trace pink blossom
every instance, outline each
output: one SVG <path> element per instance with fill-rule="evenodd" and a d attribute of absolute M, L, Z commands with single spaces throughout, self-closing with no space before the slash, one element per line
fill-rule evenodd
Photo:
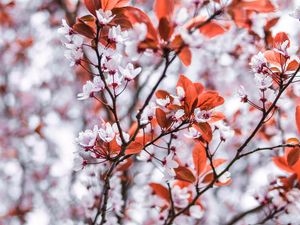
<path fill-rule="evenodd" d="M 105 25 L 111 22 L 115 16 L 116 15 L 112 15 L 112 12 L 110 10 L 104 11 L 101 9 L 97 10 L 96 11 L 97 18 L 99 22 L 101 25 Z"/>
<path fill-rule="evenodd" d="M 125 78 L 125 80 L 130 81 L 134 79 L 141 71 L 142 69 L 140 67 L 136 68 L 134 68 L 133 64 L 129 63 L 128 63 L 126 67 L 124 68 L 120 66 L 118 67 L 120 72 Z"/>
<path fill-rule="evenodd" d="M 179 208 L 183 208 L 187 206 L 189 202 L 188 200 L 190 196 L 190 193 L 188 193 L 188 189 L 186 188 L 181 188 L 177 185 L 172 188 L 172 197 L 174 204 L 174 206 Z"/>
<path fill-rule="evenodd" d="M 164 171 L 163 170 L 164 176 L 166 180 L 174 178 L 176 174 L 175 173 L 174 168 L 176 168 L 180 165 L 173 159 L 174 157 L 174 153 L 169 153 L 171 154 L 167 155 L 163 161 L 163 165 Z"/>
<path fill-rule="evenodd" d="M 99 129 L 98 133 L 100 138 L 105 142 L 110 142 L 114 139 L 115 135 L 115 133 L 110 123 L 107 122 L 104 126 Z"/>
<path fill-rule="evenodd" d="M 253 72 L 258 73 L 260 73 L 262 70 L 265 65 L 266 67 L 267 61 L 262 52 L 257 53 L 259 54 L 253 56 L 251 59 L 250 65 L 253 71 Z"/>
<path fill-rule="evenodd" d="M 199 109 L 201 108 L 196 108 L 194 111 L 195 119 L 197 122 L 201 123 L 208 122 L 211 118 L 211 114 L 213 114 L 209 111 Z"/>
<path fill-rule="evenodd" d="M 88 129 L 80 132 L 78 138 L 76 140 L 81 146 L 86 147 L 90 147 L 94 146 L 94 145 L 96 141 L 98 131 L 98 127 L 95 125 L 93 129 L 93 130 Z"/>
<path fill-rule="evenodd" d="M 62 19 L 62 28 L 61 26 L 58 30 L 58 34 L 59 33 L 65 36 L 68 41 L 71 41 L 72 37 L 73 30 L 72 29 L 67 23 L 65 19 Z"/>

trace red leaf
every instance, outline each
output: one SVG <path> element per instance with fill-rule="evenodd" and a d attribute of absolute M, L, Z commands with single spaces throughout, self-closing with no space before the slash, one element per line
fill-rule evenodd
<path fill-rule="evenodd" d="M 185 76 L 184 75 L 180 75 L 180 76 L 176 85 L 177 88 L 179 86 L 183 88 L 185 92 L 192 86 L 194 86 L 192 81 Z"/>
<path fill-rule="evenodd" d="M 210 122 L 216 122 L 222 120 L 226 119 L 225 118 L 225 115 L 223 113 L 219 112 L 213 112 L 212 116 L 211 114 L 211 118 Z"/>
<path fill-rule="evenodd" d="M 289 166 L 292 166 L 296 164 L 299 159 L 300 155 L 300 149 L 298 148 L 292 148 L 287 155 L 287 161 Z"/>
<path fill-rule="evenodd" d="M 196 171 L 197 176 L 199 176 L 204 170 L 206 166 L 207 158 L 205 150 L 205 146 L 204 148 L 203 144 L 197 143 L 199 144 L 196 144 L 193 150 L 193 160 Z"/>
<path fill-rule="evenodd" d="M 215 21 L 212 21 L 208 22 L 206 17 L 201 16 L 197 16 L 185 24 L 185 26 L 188 30 L 197 29 L 205 36 L 209 38 L 211 38 L 215 37 L 224 33 L 228 30 L 229 26 L 229 24 L 226 24 L 226 26 L 222 26 L 222 25 Z"/>
<path fill-rule="evenodd" d="M 228 160 L 224 159 L 216 159 L 214 160 L 213 161 L 213 166 L 216 168 L 223 164 Z"/>
<path fill-rule="evenodd" d="M 162 109 L 158 108 L 156 110 L 156 118 L 158 123 L 161 128 L 167 128 L 169 123 L 168 122 L 168 118 L 167 120 L 166 114 Z"/>
<path fill-rule="evenodd" d="M 280 54 L 281 53 L 276 52 L 272 50 L 268 50 L 264 52 L 264 55 L 268 62 L 276 66 L 281 67 L 281 62 L 284 63 L 283 60 L 283 59 Z"/>
<path fill-rule="evenodd" d="M 109 10 L 111 10 L 115 8 L 118 8 L 126 6 L 126 4 L 130 1 L 128 0 L 101 0 L 101 7 L 104 11 Z"/>
<path fill-rule="evenodd" d="M 202 182 L 204 183 L 208 183 L 212 182 L 214 178 L 214 174 L 212 173 L 207 174 L 205 177 L 204 177 Z"/>
<path fill-rule="evenodd" d="M 286 71 L 292 71 L 293 72 L 298 69 L 299 65 L 299 63 L 295 60 L 291 60 L 293 61 L 289 62 L 288 67 L 287 65 Z"/>
<path fill-rule="evenodd" d="M 129 0 L 118 0 L 115 5 L 114 8 L 118 8 L 126 6 L 128 4 Z"/>
<path fill-rule="evenodd" d="M 296 120 L 296 124 L 299 134 L 300 132 L 300 106 L 299 104 L 296 108 L 295 118 Z"/>
<path fill-rule="evenodd" d="M 99 9 L 101 7 L 101 3 L 100 0 L 84 0 L 84 3 L 85 5 L 89 11 L 90 12 L 94 15 L 96 15 L 95 10 Z"/>
<path fill-rule="evenodd" d="M 204 90 L 204 86 L 200 83 L 194 83 L 194 85 L 196 89 L 198 95 L 200 95 Z"/>
<path fill-rule="evenodd" d="M 200 132 L 202 136 L 205 141 L 210 142 L 212 139 L 212 130 L 209 124 L 207 123 L 196 123 L 198 124 L 194 124 L 194 128 L 195 128 Z"/>
<path fill-rule="evenodd" d="M 273 47 L 277 48 L 282 45 L 285 41 L 288 41 L 288 45 L 287 47 L 291 46 L 290 45 L 290 41 L 289 38 L 287 34 L 283 32 L 279 32 L 279 34 L 278 32 L 274 38 L 273 43 Z"/>
<path fill-rule="evenodd" d="M 275 11 L 275 7 L 274 6 L 271 2 L 270 0 L 253 0 L 251 1 L 245 0 L 241 1 L 240 2 L 239 7 L 242 7 L 244 9 L 258 12 L 263 13 L 271 12 Z"/>
<path fill-rule="evenodd" d="M 180 35 L 176 35 L 170 45 L 170 49 L 171 47 L 174 51 L 178 51 L 184 44 L 182 37 Z"/>
<path fill-rule="evenodd" d="M 253 11 L 263 13 L 267 13 L 275 11 L 275 7 L 274 6 L 271 2 L 270 0 L 251 0 L 253 1 L 245 0 L 233 0 L 229 6 L 228 7 L 228 12 L 233 18 L 238 27 L 250 28 L 252 26 L 252 22 L 251 17 Z"/>
<path fill-rule="evenodd" d="M 80 34 L 86 37 L 91 39 L 95 38 L 95 33 L 93 29 L 94 28 L 92 28 L 86 24 L 81 22 L 79 22 L 73 25 L 73 29 Z"/>
<path fill-rule="evenodd" d="M 285 157 L 274 157 L 272 158 L 273 162 L 277 165 L 276 166 L 283 170 L 287 172 L 292 173 L 294 172 L 287 164 L 284 158 Z"/>
<path fill-rule="evenodd" d="M 168 41 L 173 32 L 173 28 L 170 24 L 168 19 L 164 17 L 159 20 L 159 26 L 158 28 L 161 39 L 166 40 L 164 41 Z"/>
<path fill-rule="evenodd" d="M 218 106 L 223 104 L 224 102 L 224 98 L 219 95 L 218 92 L 212 91 L 207 91 L 203 93 L 198 97 L 198 108 L 199 106 L 201 110 L 209 110 L 214 108 Z"/>
<path fill-rule="evenodd" d="M 125 161 L 124 161 L 118 165 L 120 166 L 117 167 L 117 171 L 123 171 L 128 170 L 128 168 L 132 165 L 133 161 L 133 160 L 134 159 L 130 158 L 128 159 Z"/>
<path fill-rule="evenodd" d="M 172 16 L 174 8 L 174 0 L 155 0 L 154 5 L 154 10 L 158 19 L 159 20 L 164 17 L 168 18 L 166 19 L 171 19 L 170 17 Z"/>
<path fill-rule="evenodd" d="M 197 90 L 195 87 L 195 86 L 192 81 L 187 78 L 186 76 L 182 75 L 181 74 L 177 83 L 176 87 L 181 87 L 184 89 L 185 95 L 185 102 L 187 105 L 189 109 L 189 112 L 192 108 L 194 103 L 197 98 Z"/>
<path fill-rule="evenodd" d="M 132 25 L 138 23 L 144 23 L 147 27 L 148 32 L 146 37 L 147 39 L 152 41 L 155 45 L 158 45 L 158 36 L 156 30 L 153 25 L 148 15 L 141 10 L 137 8 L 129 6 L 125 6 L 127 7 L 117 8 L 116 7 L 113 11 L 113 14 L 116 14 L 116 18 L 117 17 L 127 18 L 125 19 L 130 22 Z"/>
<path fill-rule="evenodd" d="M 268 20 L 265 26 L 265 30 L 267 31 L 271 31 L 269 30 L 278 23 L 279 19 L 279 17 L 275 17 L 277 18 L 270 19 L 269 22 Z"/>
<path fill-rule="evenodd" d="M 222 159 L 215 159 L 214 161 L 213 159 L 213 164 L 214 168 L 216 168 L 220 166 L 226 162 L 228 160 Z M 205 173 L 206 173 L 212 170 L 212 168 L 210 164 L 209 163 L 207 167 L 204 172 Z"/>
<path fill-rule="evenodd" d="M 134 136 L 132 135 L 134 134 L 136 129 L 137 129 L 138 125 L 137 121 L 136 123 L 135 121 L 131 126 L 128 133 L 129 133 L 130 136 Z"/>
<path fill-rule="evenodd" d="M 136 142 L 132 142 L 127 148 L 125 152 L 126 155 L 133 154 L 137 154 L 141 152 L 144 146 L 140 143 L 135 141 Z"/>
<path fill-rule="evenodd" d="M 157 183 L 150 183 L 149 185 L 152 189 L 154 193 L 154 194 L 167 201 L 168 202 L 170 202 L 170 197 L 168 189 L 162 185 Z"/>
<path fill-rule="evenodd" d="M 176 174 L 176 177 L 175 178 L 179 180 L 185 181 L 190 183 L 194 183 L 196 180 L 195 176 L 193 174 L 189 169 L 185 167 L 179 166 L 179 167 L 174 169 Z"/>
<path fill-rule="evenodd" d="M 181 61 L 185 66 L 189 66 L 191 63 L 192 58 L 192 54 L 189 48 L 188 47 L 184 47 L 184 49 L 183 47 L 179 54 L 179 57 Z"/>
<path fill-rule="evenodd" d="M 210 38 L 216 37 L 216 36 L 224 34 L 224 33 L 228 30 L 219 24 L 215 22 L 210 22 L 199 29 L 202 34 L 207 37 Z"/>
<path fill-rule="evenodd" d="M 166 91 L 162 90 L 158 90 L 158 92 L 157 90 L 155 94 L 157 98 L 162 99 L 166 99 L 166 97 L 171 97 L 169 93 Z"/>

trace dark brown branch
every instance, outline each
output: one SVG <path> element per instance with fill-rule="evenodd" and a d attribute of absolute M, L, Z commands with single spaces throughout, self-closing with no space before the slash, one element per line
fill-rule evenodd
<path fill-rule="evenodd" d="M 278 145 L 269 147 L 265 147 L 257 148 L 255 149 L 240 155 L 239 154 L 239 159 L 243 157 L 247 156 L 259 151 L 273 150 L 277 148 L 293 147 L 300 147 L 300 144 L 280 144 L 282 145 Z"/>
<path fill-rule="evenodd" d="M 260 205 L 256 207 L 241 213 L 235 216 L 227 223 L 225 224 L 228 225 L 233 225 L 235 224 L 246 216 L 250 214 L 256 213 L 257 212 L 261 210 L 266 206 L 264 205 Z"/>
<path fill-rule="evenodd" d="M 278 214 L 284 211 L 285 209 L 285 207 L 282 207 L 278 209 L 275 209 L 272 211 L 265 217 L 260 221 L 254 224 L 257 225 L 261 225 L 266 224 L 266 222 L 270 221 L 268 220 L 273 220 L 276 216 Z"/>
<path fill-rule="evenodd" d="M 97 213 L 92 224 L 95 225 L 96 225 L 98 218 L 101 214 L 101 220 L 100 225 L 103 225 L 106 221 L 106 215 L 108 199 L 108 196 L 110 188 L 110 179 L 112 175 L 113 171 L 117 164 L 116 162 L 113 162 L 105 177 L 104 181 L 104 185 L 102 193 L 102 197 L 100 201 L 99 200 L 99 205 Z"/>
<path fill-rule="evenodd" d="M 105 89 L 108 93 L 111 99 L 112 103 L 112 105 L 111 110 L 118 128 L 119 133 L 122 143 L 123 147 L 125 145 L 126 141 L 125 141 L 123 133 L 118 116 L 116 106 L 116 98 L 111 91 L 108 86 L 104 75 L 101 67 L 102 55 L 100 55 L 98 48 L 101 29 L 101 28 L 98 23 L 98 20 L 97 23 L 97 29 L 95 41 L 95 50 L 97 58 L 97 64 L 98 62 L 97 68 L 100 75 L 102 81 L 103 81 L 105 88 Z"/>

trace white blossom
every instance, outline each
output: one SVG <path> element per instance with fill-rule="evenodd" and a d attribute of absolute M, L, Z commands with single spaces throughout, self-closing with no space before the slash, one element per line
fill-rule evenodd
<path fill-rule="evenodd" d="M 240 85 L 239 89 L 237 91 L 238 96 L 242 99 L 243 99 L 247 98 L 247 94 L 245 89 L 244 86 Z"/>
<path fill-rule="evenodd" d="M 103 90 L 105 86 L 104 83 L 100 77 L 101 76 L 95 76 L 93 79 L 93 90 L 91 91 L 96 92 Z"/>
<path fill-rule="evenodd" d="M 234 135 L 234 130 L 233 130 L 228 126 L 223 122 L 225 121 L 219 121 L 214 124 L 217 129 L 218 127 L 218 130 L 220 134 L 220 138 L 222 141 L 226 141 L 228 139 L 232 138 Z"/>
<path fill-rule="evenodd" d="M 253 71 L 253 72 L 258 73 L 260 73 L 264 65 L 265 66 L 267 63 L 267 61 L 262 52 L 257 53 L 259 54 L 253 56 L 251 59 L 250 65 Z"/>
<path fill-rule="evenodd" d="M 170 104 L 170 99 L 168 96 L 164 99 L 156 99 L 156 103 L 160 106 L 165 107 L 169 104 Z"/>
<path fill-rule="evenodd" d="M 71 67 L 79 64 L 83 56 L 83 54 L 82 49 L 78 49 L 76 50 L 69 50 L 65 51 L 64 56 L 70 61 L 70 65 Z"/>
<path fill-rule="evenodd" d="M 181 106 L 181 102 L 185 97 L 185 92 L 183 88 L 179 86 L 176 88 L 177 95 L 172 95 L 173 99 L 173 103 L 172 101 L 173 104 Z"/>
<path fill-rule="evenodd" d="M 80 132 L 78 138 L 76 138 L 76 142 L 80 144 L 81 146 L 86 147 L 90 147 L 94 146 L 94 145 L 96 141 L 98 129 L 97 125 L 95 125 L 93 129 L 93 130 L 88 129 Z"/>
<path fill-rule="evenodd" d="M 137 40 L 139 42 L 143 41 L 144 40 L 145 40 L 147 33 L 147 28 L 146 24 L 142 23 L 138 23 L 134 24 L 132 29 L 130 30 L 128 34 L 129 38 L 129 40 Z"/>
<path fill-rule="evenodd" d="M 84 100 L 89 98 L 93 92 L 94 88 L 94 83 L 90 81 L 87 81 L 85 85 L 83 85 L 82 92 L 83 93 L 79 93 L 77 96 L 78 100 Z"/>
<path fill-rule="evenodd" d="M 70 50 L 75 51 L 81 50 L 82 46 L 84 42 L 84 38 L 82 36 L 78 35 L 73 35 L 70 41 L 71 42 L 65 43 L 66 48 Z"/>
<path fill-rule="evenodd" d="M 128 63 L 126 67 L 124 68 L 120 66 L 118 67 L 121 74 L 124 76 L 125 80 L 130 81 L 134 79 L 141 71 L 142 69 L 140 67 L 136 68 L 134 68 L 133 64 L 129 63 Z"/>
<path fill-rule="evenodd" d="M 96 15 L 98 20 L 100 24 L 105 25 L 111 22 L 112 20 L 115 16 L 116 15 L 112 15 L 112 12 L 110 10 L 104 11 L 101 9 L 97 10 L 96 11 Z"/>
<path fill-rule="evenodd" d="M 151 159 L 151 155 L 149 154 L 153 154 L 153 150 L 154 151 L 152 146 L 149 146 L 145 149 L 148 151 L 141 151 L 137 157 L 138 160 L 143 161 L 149 161 Z"/>
<path fill-rule="evenodd" d="M 114 26 L 109 29 L 108 37 L 109 39 L 110 40 L 117 43 L 123 43 L 127 38 L 127 31 L 123 31 L 122 32 L 121 27 L 119 24 L 118 26 Z"/>
<path fill-rule="evenodd" d="M 129 30 L 128 33 L 128 38 L 125 43 L 125 51 L 128 56 L 133 60 L 139 60 L 142 54 L 138 52 L 138 46 L 141 41 L 145 40 L 147 33 L 147 26 L 143 23 L 138 23 L 133 25 L 133 29 Z"/>
<path fill-rule="evenodd" d="M 141 116 L 141 124 L 144 125 L 150 122 L 151 119 L 155 116 L 155 112 L 156 106 L 153 102 L 150 102 L 150 103 L 144 110 Z"/>
<path fill-rule="evenodd" d="M 169 155 L 167 155 L 163 161 L 163 165 L 164 171 L 163 171 L 165 179 L 167 180 L 171 179 L 176 176 L 174 169 L 175 168 L 176 168 L 180 165 L 173 159 L 174 157 L 174 153 L 171 152 Z"/>
<path fill-rule="evenodd" d="M 187 206 L 189 202 L 188 200 L 190 196 L 190 193 L 188 193 L 188 189 L 186 188 L 181 188 L 177 185 L 172 188 L 172 196 L 173 202 L 175 207 L 182 208 L 186 207 Z"/>
<path fill-rule="evenodd" d="M 285 56 L 288 56 L 288 52 L 287 51 L 289 43 L 289 40 L 285 40 L 284 42 L 274 48 L 274 52 L 275 51 Z"/>
<path fill-rule="evenodd" d="M 115 122 L 112 126 L 114 131 L 116 135 L 116 141 L 119 146 L 123 145 L 122 144 L 122 139 L 121 139 L 118 127 L 116 123 Z M 127 133 L 123 131 L 122 134 L 125 142 L 128 142 L 130 138 L 130 135 Z"/>
<path fill-rule="evenodd" d="M 182 100 L 183 100 L 185 96 L 185 92 L 183 88 L 179 86 L 176 88 L 177 95 L 181 101 Z"/>
<path fill-rule="evenodd" d="M 211 119 L 211 114 L 213 114 L 209 111 L 199 109 L 201 108 L 196 108 L 194 111 L 195 119 L 198 123 L 202 123 L 207 122 Z"/>
<path fill-rule="evenodd" d="M 123 81 L 123 76 L 122 76 L 117 73 L 113 74 L 115 75 L 108 75 L 106 81 L 108 85 L 114 87 L 112 88 L 116 88 L 122 85 Z"/>
<path fill-rule="evenodd" d="M 271 85 L 272 87 L 273 82 L 272 78 L 270 76 L 266 76 L 261 74 L 256 73 L 255 76 L 255 81 L 258 88 L 263 90 L 269 88 Z"/>
<path fill-rule="evenodd" d="M 68 25 L 65 19 L 62 19 L 62 28 L 61 26 L 58 30 L 58 34 L 59 33 L 65 36 L 68 41 L 71 41 L 72 37 L 72 32 L 73 32 L 72 28 Z"/>
<path fill-rule="evenodd" d="M 110 123 L 107 122 L 104 126 L 99 129 L 98 133 L 100 138 L 105 142 L 110 142 L 114 139 L 115 135 L 115 133 Z"/>
<path fill-rule="evenodd" d="M 183 109 L 178 109 L 180 110 L 177 110 L 174 116 L 176 120 L 178 120 L 185 115 L 185 113 Z"/>

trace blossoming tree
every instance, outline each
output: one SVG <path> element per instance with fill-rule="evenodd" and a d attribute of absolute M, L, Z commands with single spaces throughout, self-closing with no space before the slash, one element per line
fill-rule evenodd
<path fill-rule="evenodd" d="M 69 62 L 63 64 L 74 68 L 80 81 L 85 81 L 77 96 L 79 112 L 74 124 L 79 122 L 84 128 L 73 141 L 77 143 L 78 150 L 74 153 L 72 181 L 68 183 L 69 192 L 76 200 L 66 201 L 62 204 L 75 213 L 62 213 L 70 224 L 112 225 L 119 224 L 171 225 L 182 224 L 299 224 L 300 201 L 300 144 L 297 137 L 300 132 L 299 73 L 300 67 L 298 42 L 299 38 L 298 27 L 293 35 L 277 28 L 288 19 L 299 26 L 299 9 L 291 10 L 294 1 L 248 0 L 157 0 L 153 1 L 105 0 L 85 0 L 72 6 L 71 1 L 57 1 L 66 14 L 59 29 L 65 51 L 64 56 Z M 41 135 L 42 122 L 34 131 Z M 2 218 L 19 215 L 6 213 Z M 62 224 L 67 222 L 59 217 L 55 218 Z M 64 110 L 74 104 L 71 99 Z M 289 12 L 289 18 L 283 16 L 283 12 Z M 67 10 L 74 7 L 72 14 Z M 64 89 L 60 82 L 57 87 Z M 44 174 L 43 179 L 51 178 Z M 22 218 L 21 223 L 27 220 Z"/>

